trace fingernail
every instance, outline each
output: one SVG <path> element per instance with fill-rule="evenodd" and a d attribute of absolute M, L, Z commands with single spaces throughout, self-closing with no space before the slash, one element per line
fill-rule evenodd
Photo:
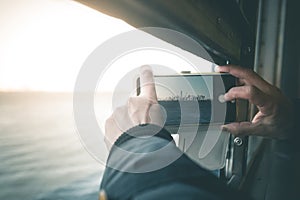
<path fill-rule="evenodd" d="M 220 96 L 219 94 L 218 100 L 221 104 L 222 103 L 226 102 L 224 97 L 225 96 L 221 94 Z"/>
<path fill-rule="evenodd" d="M 224 100 L 227 101 L 229 100 L 228 97 L 227 93 L 226 92 L 223 96 Z"/>
<path fill-rule="evenodd" d="M 222 131 L 228 131 L 228 127 L 227 129 L 226 125 L 222 125 L 221 128 Z"/>
<path fill-rule="evenodd" d="M 220 67 L 219 66 L 215 66 L 214 71 L 216 72 L 220 72 Z"/>
<path fill-rule="evenodd" d="M 140 67 L 140 69 L 141 71 L 152 70 L 151 66 L 149 65 L 144 65 Z"/>
<path fill-rule="evenodd" d="M 224 102 L 228 101 L 227 93 L 223 94 L 222 94 L 218 96 L 218 99 L 220 103 L 226 103 Z M 234 101 L 236 100 L 232 100 Z M 233 103 L 235 102 L 231 102 Z"/>

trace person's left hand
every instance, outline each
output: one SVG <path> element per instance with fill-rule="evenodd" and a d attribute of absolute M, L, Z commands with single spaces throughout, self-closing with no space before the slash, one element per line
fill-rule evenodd
<path fill-rule="evenodd" d="M 221 129 L 228 131 L 237 136 L 247 136 L 251 135 L 256 136 L 262 136 L 267 138 L 280 139 L 289 139 L 293 131 L 294 118 L 292 105 L 289 99 L 276 87 L 267 82 L 252 70 L 237 66 L 231 65 L 226 66 L 218 66 L 215 71 L 229 73 L 238 78 L 241 85 L 231 88 L 224 96 L 225 101 L 231 101 L 237 99 L 244 99 L 249 101 L 249 102 L 257 107 L 258 111 L 251 121 L 235 122 L 223 125 Z"/>
<path fill-rule="evenodd" d="M 141 91 L 139 96 L 129 97 L 127 104 L 114 110 L 113 114 L 106 120 L 105 127 L 105 142 L 109 150 L 111 147 L 118 138 L 120 136 L 129 129 L 138 125 L 147 124 L 153 124 L 163 127 L 164 120 L 161 109 L 158 103 L 152 71 L 150 66 L 142 66 L 140 69 L 140 87 Z"/>

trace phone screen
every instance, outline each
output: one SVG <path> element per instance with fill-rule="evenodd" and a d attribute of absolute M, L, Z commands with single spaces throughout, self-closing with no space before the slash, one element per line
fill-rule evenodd
<path fill-rule="evenodd" d="M 236 110 L 235 102 L 220 102 L 220 95 L 224 95 L 231 87 L 235 86 L 235 78 L 228 74 L 208 74 L 202 75 L 196 74 L 198 75 L 180 75 L 158 76 L 154 77 L 156 91 L 159 104 L 162 106 L 166 115 L 166 120 L 165 125 L 169 125 L 174 126 L 182 124 L 190 125 L 194 125 L 214 123 L 225 123 L 234 121 Z"/>
<path fill-rule="evenodd" d="M 155 79 L 156 87 L 156 91 L 158 99 L 160 105 L 164 108 L 167 115 L 166 125 L 177 125 L 181 123 L 186 124 L 202 124 L 209 123 L 211 119 L 212 92 L 212 87 L 213 81 L 211 76 L 156 76 Z"/>

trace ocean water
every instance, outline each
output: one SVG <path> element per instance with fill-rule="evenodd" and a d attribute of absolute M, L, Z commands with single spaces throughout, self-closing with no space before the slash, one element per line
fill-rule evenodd
<path fill-rule="evenodd" d="M 93 158 L 84 148 L 76 131 L 75 124 L 73 119 L 72 94 L 56 93 L 0 93 L 0 199 L 7 200 L 21 199 L 24 200 L 61 199 L 70 200 L 79 199 L 83 200 L 88 199 L 97 199 L 99 185 L 104 167 Z"/>

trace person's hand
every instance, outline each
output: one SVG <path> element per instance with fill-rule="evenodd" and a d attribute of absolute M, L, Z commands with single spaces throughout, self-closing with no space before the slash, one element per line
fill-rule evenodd
<path fill-rule="evenodd" d="M 113 114 L 106 120 L 105 127 L 105 142 L 109 150 L 111 147 L 118 138 L 118 137 L 131 128 L 138 125 L 149 124 L 154 124 L 163 127 L 164 120 L 161 109 L 158 103 L 157 98 L 153 76 L 152 69 L 148 66 L 142 66 L 140 69 L 140 96 L 129 97 L 127 104 L 114 110 Z"/>
<path fill-rule="evenodd" d="M 222 126 L 222 129 L 228 131 L 233 134 L 238 136 L 251 135 L 262 136 L 271 138 L 282 139 L 288 138 L 291 133 L 291 129 L 293 125 L 292 107 L 290 102 L 281 92 L 278 88 L 272 85 L 267 82 L 254 72 L 252 70 L 236 66 L 229 65 L 227 66 L 220 66 L 216 67 L 216 71 L 229 73 L 238 78 L 239 82 L 241 86 L 231 88 L 224 96 L 225 101 L 231 101 L 235 99 L 244 99 L 249 100 L 249 102 L 257 106 L 259 112 L 254 117 L 251 122 L 238 122 L 227 124 Z"/>

